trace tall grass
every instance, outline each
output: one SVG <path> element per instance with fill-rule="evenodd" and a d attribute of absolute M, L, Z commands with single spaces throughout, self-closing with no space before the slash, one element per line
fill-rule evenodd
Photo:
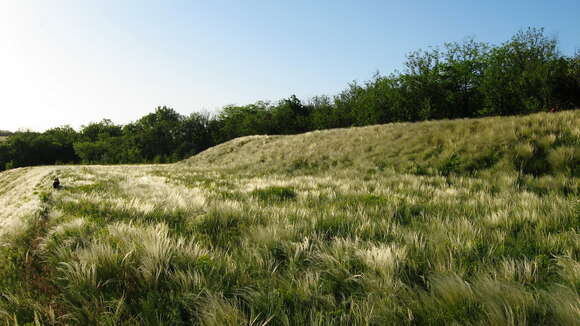
<path fill-rule="evenodd" d="M 580 319 L 580 266 L 578 178 L 575 165 L 578 148 L 578 111 L 548 115 L 377 126 L 269 139 L 254 137 L 215 148 L 185 164 L 155 166 L 75 167 L 38 168 L 0 174 L 0 186 L 28 176 L 40 182 L 33 197 L 23 189 L 21 195 L 35 204 L 20 213 L 19 230 L 2 236 L 0 276 L 0 320 L 3 324 L 92 325 L 554 325 L 575 325 Z M 269 173 L 251 163 L 258 148 L 272 160 Z M 47 192 L 42 186 L 55 173 L 61 177 L 63 190 Z M 228 146 L 238 146 L 229 155 L 213 156 Z M 283 141 L 287 148 L 282 152 L 269 145 Z M 335 157 L 327 148 L 339 147 L 344 149 Z M 209 158 L 226 167 L 209 168 Z M 291 165 L 308 154 L 308 163 Z M 0 200 L 6 200 L 8 192 L 0 193 Z M 359 145 L 365 154 L 357 154 Z"/>

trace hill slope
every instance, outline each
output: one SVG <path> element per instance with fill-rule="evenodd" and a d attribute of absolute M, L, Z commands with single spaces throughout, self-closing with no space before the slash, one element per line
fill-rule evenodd
<path fill-rule="evenodd" d="M 335 130 L 290 136 L 240 138 L 216 147 L 179 164 L 123 166 L 60 166 L 17 169 L 0 173 L 0 324 L 100 325 L 575 325 L 580 318 L 579 180 L 577 176 L 579 111 L 517 117 L 401 124 Z M 51 190 L 53 176 L 59 176 L 64 188 Z"/>
<path fill-rule="evenodd" d="M 539 175 L 563 173 L 579 176 L 580 154 L 577 147 L 580 142 L 580 110 L 557 113 L 543 113 L 526 116 L 436 121 L 413 123 L 400 123 L 353 128 L 318 131 L 298 135 L 282 136 L 252 136 L 239 138 L 209 149 L 187 160 L 189 164 L 201 167 L 217 166 L 227 168 L 275 171 L 301 169 L 326 169 L 332 167 L 355 167 L 361 169 L 387 168 L 391 167 L 401 172 L 430 174 L 467 173 L 484 169 L 522 169 L 524 173 Z"/>

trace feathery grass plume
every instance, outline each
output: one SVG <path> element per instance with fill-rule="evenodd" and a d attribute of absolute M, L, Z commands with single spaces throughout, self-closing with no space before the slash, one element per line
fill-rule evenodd
<path fill-rule="evenodd" d="M 357 240 L 337 238 L 323 246 L 319 252 L 315 253 L 313 263 L 321 270 L 321 285 L 323 290 L 333 295 L 338 303 L 345 304 L 353 297 L 359 297 L 363 295 L 367 286 L 365 276 L 366 267 L 362 259 L 356 253 L 356 249 L 359 245 Z"/>
<path fill-rule="evenodd" d="M 229 302 L 224 298 L 214 294 L 206 299 L 200 311 L 200 323 L 205 326 L 220 326 L 224 325 L 231 326 L 248 324 L 248 320 L 235 303 L 233 304 Z"/>
<path fill-rule="evenodd" d="M 549 321 L 553 322 L 559 325 L 576 325 L 580 319 L 580 296 L 577 287 L 575 292 L 573 288 L 566 287 L 558 284 L 556 284 L 546 290 L 541 292 L 541 298 L 548 308 L 549 309 L 550 317 Z"/>
<path fill-rule="evenodd" d="M 405 247 L 399 247 L 392 244 L 389 245 L 385 244 L 379 244 L 359 250 L 359 254 L 367 265 L 380 275 L 386 278 L 392 278 L 396 273 L 400 263 L 406 256 L 406 251 Z"/>
<path fill-rule="evenodd" d="M 535 284 L 538 280 L 538 269 L 539 269 L 537 261 L 531 261 L 524 259 L 519 260 L 511 259 L 507 259 L 502 261 L 496 270 L 497 272 L 495 278 L 498 279 L 515 282 L 522 284 L 527 285 Z"/>
<path fill-rule="evenodd" d="M 525 290 L 523 286 L 515 282 L 503 281 L 486 277 L 482 277 L 475 282 L 473 286 L 482 305 L 486 321 L 490 324 L 497 325 L 517 325 L 542 324 L 547 321 L 543 309 L 536 300 L 533 294 Z"/>
<path fill-rule="evenodd" d="M 476 298 L 474 291 L 470 285 L 457 275 L 451 274 L 437 274 L 430 277 L 429 282 L 430 291 L 422 295 L 419 301 L 414 304 L 418 305 L 414 310 L 414 314 L 417 319 L 418 323 L 445 324 L 468 324 L 473 322 L 478 319 L 480 313 Z"/>
<path fill-rule="evenodd" d="M 577 293 L 580 292 L 580 264 L 577 259 L 573 259 L 569 257 L 558 257 L 556 260 L 559 269 L 558 273 L 563 281 L 572 289 L 575 289 Z"/>
<path fill-rule="evenodd" d="M 48 231 L 44 239 L 43 238 L 38 247 L 45 252 L 50 252 L 58 249 L 67 248 L 74 249 L 80 247 L 87 246 L 90 234 L 95 231 L 96 227 L 85 218 L 74 218 L 69 221 L 60 223 Z"/>

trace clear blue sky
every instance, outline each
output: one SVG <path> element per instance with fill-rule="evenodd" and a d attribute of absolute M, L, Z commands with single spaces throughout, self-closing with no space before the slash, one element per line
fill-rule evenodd
<path fill-rule="evenodd" d="M 530 26 L 545 28 L 547 35 L 558 37 L 563 54 L 572 55 L 580 46 L 580 1 L 537 0 L 519 1 L 273 1 L 155 1 L 135 0 L 37 1 L 15 0 L 0 2 L 0 129 L 30 128 L 38 131 L 65 124 L 75 127 L 107 117 L 120 124 L 135 120 L 160 105 L 169 105 L 184 115 L 196 111 L 215 111 L 227 104 L 246 104 L 261 100 L 275 101 L 293 94 L 303 99 L 322 94 L 337 94 L 352 80 L 365 81 L 377 70 L 386 74 L 401 68 L 407 52 L 473 36 L 479 40 L 496 44 L 507 40 L 520 29 Z"/>

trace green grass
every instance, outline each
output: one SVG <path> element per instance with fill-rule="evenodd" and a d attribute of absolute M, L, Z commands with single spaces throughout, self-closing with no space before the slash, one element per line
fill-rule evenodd
<path fill-rule="evenodd" d="M 36 188 L 38 200 L 36 211 L 22 217 L 21 229 L 2 235 L 0 250 L 0 323 L 10 325 L 481 325 L 576 325 L 580 319 L 579 181 L 577 167 L 580 111 L 516 117 L 400 124 L 319 132 L 296 136 L 250 137 L 221 145 L 183 163 L 157 166 L 55 167 Z M 36 168 L 0 174 L 0 200 L 12 193 L 13 181 L 40 170 Z M 57 192 L 40 189 L 57 173 L 64 187 Z M 2 210 L 0 220 L 15 218 Z"/>
<path fill-rule="evenodd" d="M 274 186 L 263 189 L 257 189 L 251 192 L 252 196 L 262 201 L 271 203 L 274 202 L 278 202 L 292 200 L 297 196 L 296 192 L 292 188 L 288 187 L 277 187 Z"/>

